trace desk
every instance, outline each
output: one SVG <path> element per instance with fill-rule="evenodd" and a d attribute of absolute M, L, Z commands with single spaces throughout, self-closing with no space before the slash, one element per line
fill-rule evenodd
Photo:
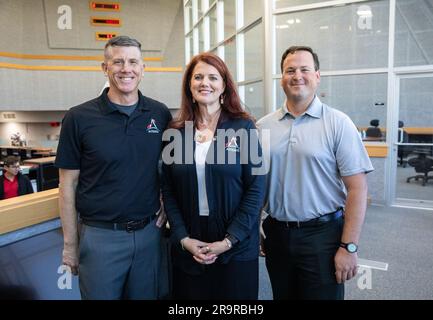
<path fill-rule="evenodd" d="M 58 187 L 59 179 L 58 169 L 54 165 L 55 157 L 45 157 L 43 158 L 29 159 L 24 161 L 24 164 L 28 165 L 32 165 L 32 167 L 36 169 L 37 173 L 37 190 L 40 191 L 46 190 Z"/>
<path fill-rule="evenodd" d="M 366 137 L 361 140 L 368 142 L 374 141 L 378 142 L 382 142 L 386 141 L 386 139 L 383 135 L 382 137 Z"/>
<path fill-rule="evenodd" d="M 48 157 L 52 156 L 52 152 L 48 151 L 38 151 L 40 152 L 35 152 L 34 151 L 33 156 L 42 157 Z"/>
<path fill-rule="evenodd" d="M 403 127 L 403 130 L 409 134 L 422 135 L 433 135 L 433 127 Z"/>
<path fill-rule="evenodd" d="M 365 131 L 370 127 L 357 127 L 358 131 Z M 384 127 L 378 127 L 383 134 L 387 133 L 386 132 L 386 128 Z"/>
<path fill-rule="evenodd" d="M 28 159 L 23 162 L 26 164 L 37 164 L 35 165 L 50 163 L 54 163 L 56 157 L 55 156 L 51 156 L 51 157 L 38 158 L 32 159 Z"/>
<path fill-rule="evenodd" d="M 408 134 L 408 138 L 410 143 L 433 143 L 433 127 L 404 127 L 403 130 Z"/>
<path fill-rule="evenodd" d="M 26 146 L 0 146 L 1 153 L 2 157 L 5 157 L 9 155 L 14 155 L 19 156 L 23 159 L 27 159 L 32 158 L 35 153 L 40 152 L 52 152 L 51 148 L 36 147 Z"/>

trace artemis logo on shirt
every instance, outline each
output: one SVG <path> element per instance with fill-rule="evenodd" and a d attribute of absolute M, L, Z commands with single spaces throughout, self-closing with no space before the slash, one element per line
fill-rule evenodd
<path fill-rule="evenodd" d="M 237 143 L 236 137 L 232 137 L 228 143 L 226 145 L 226 150 L 228 151 L 235 152 L 239 152 L 239 147 Z"/>
<path fill-rule="evenodd" d="M 160 133 L 160 131 L 155 122 L 155 119 L 151 118 L 151 120 L 149 124 L 147 125 L 146 129 L 147 133 Z"/>

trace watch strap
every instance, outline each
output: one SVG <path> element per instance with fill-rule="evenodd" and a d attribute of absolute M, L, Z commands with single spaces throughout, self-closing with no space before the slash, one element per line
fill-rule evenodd
<path fill-rule="evenodd" d="M 227 233 L 225 237 L 225 238 L 229 240 L 232 246 L 236 245 L 239 241 L 236 237 L 228 233 Z"/>

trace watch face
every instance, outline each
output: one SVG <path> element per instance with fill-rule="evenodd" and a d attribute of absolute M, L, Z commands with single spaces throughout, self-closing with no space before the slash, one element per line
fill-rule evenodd
<path fill-rule="evenodd" d="M 347 250 L 351 253 L 355 253 L 357 251 L 357 247 L 356 245 L 352 243 L 348 243 L 347 246 Z"/>

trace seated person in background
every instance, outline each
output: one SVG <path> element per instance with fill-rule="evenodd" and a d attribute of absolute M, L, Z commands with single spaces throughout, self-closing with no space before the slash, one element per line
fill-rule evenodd
<path fill-rule="evenodd" d="M 28 177 L 20 173 L 20 161 L 19 157 L 13 156 L 8 156 L 4 162 L 4 168 L 3 174 L 0 178 L 0 198 L 1 200 L 19 196 L 27 194 L 33 193 L 33 189 L 30 181 Z"/>
<path fill-rule="evenodd" d="M 371 127 L 368 127 L 366 131 L 366 137 L 382 137 L 382 133 L 379 127 L 379 121 L 378 119 L 374 119 L 370 121 L 370 123 Z"/>

